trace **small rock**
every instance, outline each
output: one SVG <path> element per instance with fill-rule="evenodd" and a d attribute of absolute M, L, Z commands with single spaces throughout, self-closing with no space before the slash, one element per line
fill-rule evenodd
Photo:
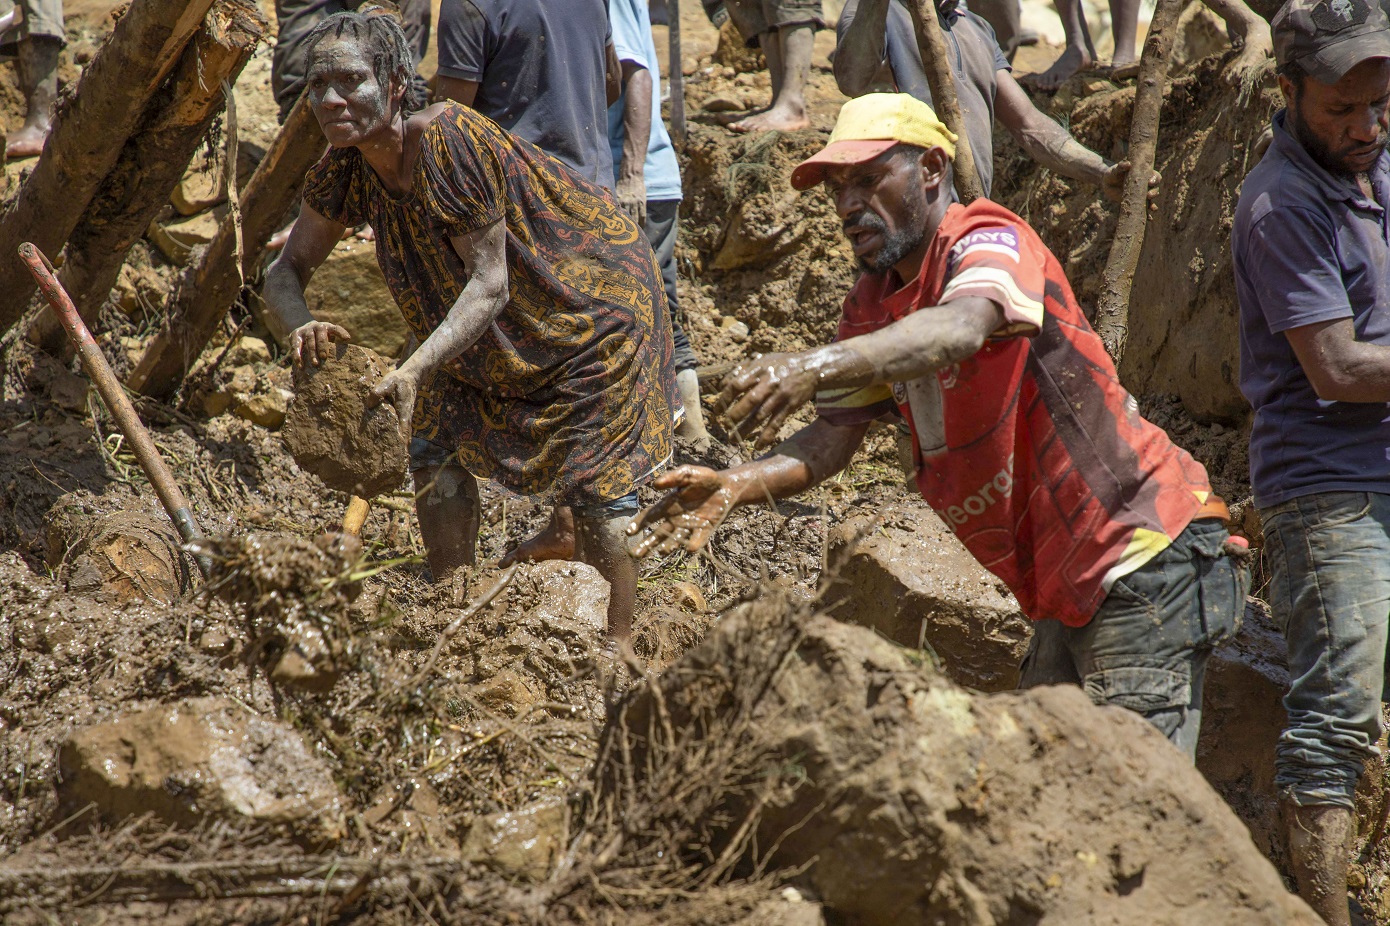
<path fill-rule="evenodd" d="M 238 417 L 270 430 L 277 430 L 284 424 L 289 403 L 293 396 L 284 389 L 272 389 L 270 393 L 255 395 L 250 397 L 235 408 L 234 414 Z"/>
<path fill-rule="evenodd" d="M 225 215 L 225 208 L 221 207 L 187 218 L 161 222 L 157 220 L 150 225 L 147 234 L 165 257 L 175 264 L 183 265 L 187 263 L 195 247 L 208 244 L 216 233 Z"/>
<path fill-rule="evenodd" d="M 716 95 L 707 99 L 703 105 L 703 110 L 710 113 L 741 112 L 745 108 L 741 99 L 733 96 Z"/>
<path fill-rule="evenodd" d="M 250 335 L 241 337 L 229 351 L 226 362 L 235 366 L 239 366 L 260 363 L 270 363 L 273 359 L 270 349 L 264 340 Z"/>
<path fill-rule="evenodd" d="M 749 326 L 745 323 L 735 318 L 726 316 L 721 320 L 720 327 L 735 343 L 742 343 L 749 337 L 750 331 Z"/>
<path fill-rule="evenodd" d="M 561 801 L 547 801 L 513 812 L 483 816 L 475 820 L 463 844 L 463 857 L 506 875 L 533 881 L 543 880 L 567 840 L 568 824 L 566 807 Z"/>
<path fill-rule="evenodd" d="M 353 344 L 371 349 L 384 357 L 399 357 L 405 345 L 407 330 L 398 307 L 386 284 L 376 259 L 375 245 L 355 239 L 350 239 L 339 244 L 316 271 L 305 292 L 305 298 L 312 315 L 317 319 L 340 325 L 351 333 Z"/>
<path fill-rule="evenodd" d="M 61 797 L 66 807 L 80 808 L 91 802 L 112 821 L 149 812 L 170 824 L 199 826 L 211 819 L 241 819 L 282 827 L 307 844 L 337 841 L 343 834 L 343 803 L 327 767 L 307 748 L 296 731 L 282 723 L 255 715 L 228 699 L 200 698 L 159 706 L 76 731 L 60 746 Z"/>
<path fill-rule="evenodd" d="M 219 630 L 209 630 L 200 635 L 199 646 L 204 652 L 217 656 L 227 655 L 233 649 L 233 639 L 227 634 Z"/>
<path fill-rule="evenodd" d="M 534 583 L 539 602 L 532 613 L 543 619 L 554 620 L 561 619 L 589 625 L 601 630 L 606 628 L 610 591 L 609 583 L 591 566 L 569 561 L 555 560 L 537 564 L 528 570 L 530 581 Z"/>
<path fill-rule="evenodd" d="M 181 215 L 191 216 L 224 202 L 227 198 L 225 171 L 225 149 L 219 147 L 210 152 L 205 149 L 201 150 L 187 168 L 183 177 L 171 194 L 170 202 Z"/>

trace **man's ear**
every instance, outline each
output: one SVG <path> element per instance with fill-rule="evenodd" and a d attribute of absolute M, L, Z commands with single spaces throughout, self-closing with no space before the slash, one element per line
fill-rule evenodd
<path fill-rule="evenodd" d="M 1296 89 L 1292 81 L 1286 75 L 1280 74 L 1277 77 L 1278 84 L 1285 101 L 1286 107 L 1293 107 L 1295 100 Z"/>
<path fill-rule="evenodd" d="M 924 187 L 928 191 L 938 188 L 946 178 L 949 172 L 950 160 L 943 148 L 935 146 L 923 152 L 921 162 Z"/>

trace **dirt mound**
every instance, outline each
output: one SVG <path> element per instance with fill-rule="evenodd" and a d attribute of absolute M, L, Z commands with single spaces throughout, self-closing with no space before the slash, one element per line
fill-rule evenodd
<path fill-rule="evenodd" d="M 802 349 L 829 341 L 834 333 L 843 300 L 857 273 L 831 200 L 820 186 L 800 194 L 790 186 L 791 168 L 823 147 L 827 135 L 815 130 L 734 137 L 724 128 L 691 125 L 683 165 L 687 199 L 682 221 L 682 253 L 698 270 L 701 288 L 686 290 L 686 311 L 742 322 L 750 331 L 743 344 L 716 337 L 697 338 L 702 360 L 709 362 L 740 358 L 747 352 Z"/>
<path fill-rule="evenodd" d="M 1285 889 L 1274 869 L 1254 848 L 1243 825 L 1176 750 L 1137 716 L 1119 709 L 1099 709 L 1072 686 L 998 695 L 971 695 L 907 652 L 864 630 L 764 600 L 724 619 L 697 649 L 623 702 L 606 733 L 599 769 L 600 799 L 629 809 L 629 831 L 662 846 L 674 834 L 706 848 L 686 855 L 723 870 L 798 866 L 828 908 L 856 924 L 1093 922 L 1317 924 L 1317 917 Z"/>
<path fill-rule="evenodd" d="M 1129 340 L 1120 373 L 1132 393 L 1176 393 L 1189 413 L 1203 420 L 1240 421 L 1249 410 L 1237 387 L 1238 346 L 1237 311 L 1229 238 L 1241 182 L 1256 162 L 1251 149 L 1281 102 L 1270 70 L 1252 91 L 1233 86 L 1228 69 L 1232 53 L 1207 58 L 1171 82 L 1163 109 L 1156 166 L 1165 177 L 1155 210 L 1151 215 L 1133 285 Z M 1114 230 L 1116 208 L 1099 197 L 1096 188 L 1059 178 L 1022 154 L 1007 132 L 996 135 L 996 198 L 1030 223 L 1062 262 L 1078 298 L 1088 310 L 1096 305 Z M 1077 78 L 1052 98 L 1039 97 L 1034 101 L 1069 128 L 1079 141 L 1109 158 L 1124 158 L 1135 87 L 1118 87 L 1103 80 Z"/>
<path fill-rule="evenodd" d="M 369 409 L 365 403 L 370 389 L 390 370 L 390 365 L 369 349 L 338 343 L 335 356 L 319 366 L 306 365 L 295 370 L 295 400 L 291 403 L 282 433 L 287 447 L 299 466 L 319 477 L 329 488 L 369 499 L 399 487 L 406 474 L 406 440 L 394 407 L 385 402 Z"/>

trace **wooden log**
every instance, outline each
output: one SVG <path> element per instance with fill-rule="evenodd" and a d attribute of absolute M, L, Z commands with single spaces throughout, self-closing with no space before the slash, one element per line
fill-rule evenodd
<path fill-rule="evenodd" d="M 687 121 L 685 105 L 680 0 L 667 0 L 669 49 L 667 78 L 671 102 L 671 128 L 676 147 L 683 150 L 687 133 Z"/>
<path fill-rule="evenodd" d="M 908 6 L 913 21 L 921 58 L 930 88 L 935 111 L 947 128 L 957 136 L 956 151 L 953 159 L 954 185 L 958 198 L 965 205 L 984 195 L 958 100 L 950 58 L 944 35 L 938 20 L 934 0 L 913 0 Z M 992 152 L 985 152 L 982 156 L 992 157 Z"/>
<path fill-rule="evenodd" d="M 225 219 L 200 260 L 186 271 L 169 304 L 166 324 L 152 341 L 127 383 L 132 390 L 162 400 L 175 392 L 239 295 L 245 276 L 250 274 L 264 252 L 265 245 L 300 194 L 307 170 L 322 156 L 328 144 L 304 95 L 291 111 L 266 156 L 247 185 L 241 200 L 242 260 L 237 266 L 237 230 L 232 213 Z"/>
<path fill-rule="evenodd" d="M 1183 0 L 1159 0 L 1142 52 L 1136 95 L 1132 114 L 1128 157 L 1131 167 L 1126 179 L 1112 244 L 1105 268 L 1095 322 L 1095 328 L 1117 368 L 1121 362 L 1128 337 L 1131 288 L 1141 251 L 1147 223 L 1149 183 L 1154 167 L 1164 89 L 1170 67 L 1178 21 L 1184 5 Z"/>
<path fill-rule="evenodd" d="M 95 194 L 115 166 L 128 138 L 139 124 L 147 102 L 177 64 L 188 42 L 201 26 L 213 0 L 134 0 L 83 74 L 75 90 L 60 100 L 44 149 L 10 210 L 0 217 L 0 309 L 0 333 L 6 332 L 24 315 L 35 283 L 16 252 L 20 244 L 29 240 L 43 252 L 55 254 L 64 246 Z"/>
<path fill-rule="evenodd" d="M 66 245 L 66 260 L 58 275 L 88 325 L 93 325 L 114 284 L 131 246 L 140 238 L 173 191 L 217 115 L 225 108 L 221 82 L 234 83 L 265 33 L 265 21 L 257 6 L 248 0 L 216 0 L 201 29 L 185 49 L 177 69 L 150 100 L 141 126 L 125 145 L 116 166 L 90 204 Z M 71 355 L 71 345 L 52 311 L 44 311 L 30 332 L 30 340 L 52 353 Z"/>

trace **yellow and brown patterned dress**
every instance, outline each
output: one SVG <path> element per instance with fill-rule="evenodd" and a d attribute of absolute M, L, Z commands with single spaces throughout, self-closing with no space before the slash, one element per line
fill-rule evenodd
<path fill-rule="evenodd" d="M 671 454 L 672 411 L 677 406 L 669 322 L 658 306 L 664 295 L 655 257 L 644 235 L 607 192 L 468 107 L 450 103 L 425 130 L 409 193 L 393 197 L 357 149 L 332 149 L 308 174 L 304 197 L 308 206 L 346 227 L 369 223 L 375 231 L 378 263 L 410 329 L 422 343 L 446 317 L 469 277 L 450 240 L 505 218 L 510 300 L 489 332 L 422 383 L 414 414 L 414 435 L 455 450 L 467 470 L 523 494 L 553 493 L 563 504 L 596 505 L 623 497 L 647 479 Z"/>

